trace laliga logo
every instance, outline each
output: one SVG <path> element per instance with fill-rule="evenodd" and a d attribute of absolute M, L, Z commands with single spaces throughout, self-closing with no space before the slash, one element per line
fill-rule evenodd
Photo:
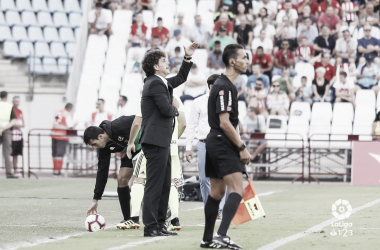
<path fill-rule="evenodd" d="M 352 211 L 352 207 L 347 200 L 343 200 L 339 199 L 333 204 L 332 205 L 332 215 L 335 217 L 339 220 L 341 220 L 346 219 L 350 217 Z"/>

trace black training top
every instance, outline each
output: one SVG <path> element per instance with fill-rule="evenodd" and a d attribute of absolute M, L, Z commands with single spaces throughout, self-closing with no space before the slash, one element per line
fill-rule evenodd
<path fill-rule="evenodd" d="M 208 120 L 210 128 L 220 129 L 220 125 L 219 114 L 228 112 L 230 115 L 229 119 L 232 125 L 236 128 L 239 122 L 238 115 L 239 115 L 238 110 L 238 101 L 237 96 L 238 92 L 235 86 L 226 76 L 222 74 L 215 82 L 212 87 L 209 98 L 208 103 Z"/>

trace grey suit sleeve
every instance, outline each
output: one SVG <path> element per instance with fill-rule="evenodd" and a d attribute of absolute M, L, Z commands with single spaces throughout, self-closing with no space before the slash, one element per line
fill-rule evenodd
<path fill-rule="evenodd" d="M 162 115 L 169 117 L 172 117 L 179 116 L 179 113 L 176 107 L 172 106 L 170 102 L 167 94 L 167 90 L 165 86 L 159 83 L 155 83 L 153 81 L 150 87 L 149 91 L 153 98 L 155 103 L 159 109 Z"/>

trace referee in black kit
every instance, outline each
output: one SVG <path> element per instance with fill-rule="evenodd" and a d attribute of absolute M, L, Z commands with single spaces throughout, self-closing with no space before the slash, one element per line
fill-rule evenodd
<path fill-rule="evenodd" d="M 211 128 L 210 132 L 207 137 L 206 146 L 206 176 L 210 178 L 211 186 L 211 190 L 205 206 L 205 228 L 203 238 L 201 245 L 202 248 L 220 248 L 243 249 L 239 245 L 235 243 L 226 235 L 230 224 L 244 195 L 243 179 L 243 175 L 246 171 L 245 164 L 249 164 L 250 160 L 250 155 L 244 143 L 240 138 L 238 126 L 239 121 L 238 116 L 238 101 L 237 96 L 238 92 L 233 83 L 240 73 L 245 73 L 249 65 L 249 61 L 243 47 L 237 44 L 230 44 L 224 49 L 222 58 L 226 67 L 225 74 L 222 74 L 215 82 L 210 92 L 208 103 L 208 121 Z M 219 204 L 225 193 L 227 184 L 230 193 L 224 207 L 223 212 L 222 221 L 216 236 L 213 239 L 213 232 L 216 219 L 218 214 Z"/>

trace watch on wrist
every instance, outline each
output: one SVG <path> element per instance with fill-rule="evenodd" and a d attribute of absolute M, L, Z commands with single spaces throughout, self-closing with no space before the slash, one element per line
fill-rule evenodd
<path fill-rule="evenodd" d="M 191 60 L 193 58 L 190 56 L 186 56 L 185 54 L 184 59 L 187 60 Z"/>
<path fill-rule="evenodd" d="M 247 146 L 243 143 L 238 149 L 238 151 L 243 151 L 246 147 Z"/>

